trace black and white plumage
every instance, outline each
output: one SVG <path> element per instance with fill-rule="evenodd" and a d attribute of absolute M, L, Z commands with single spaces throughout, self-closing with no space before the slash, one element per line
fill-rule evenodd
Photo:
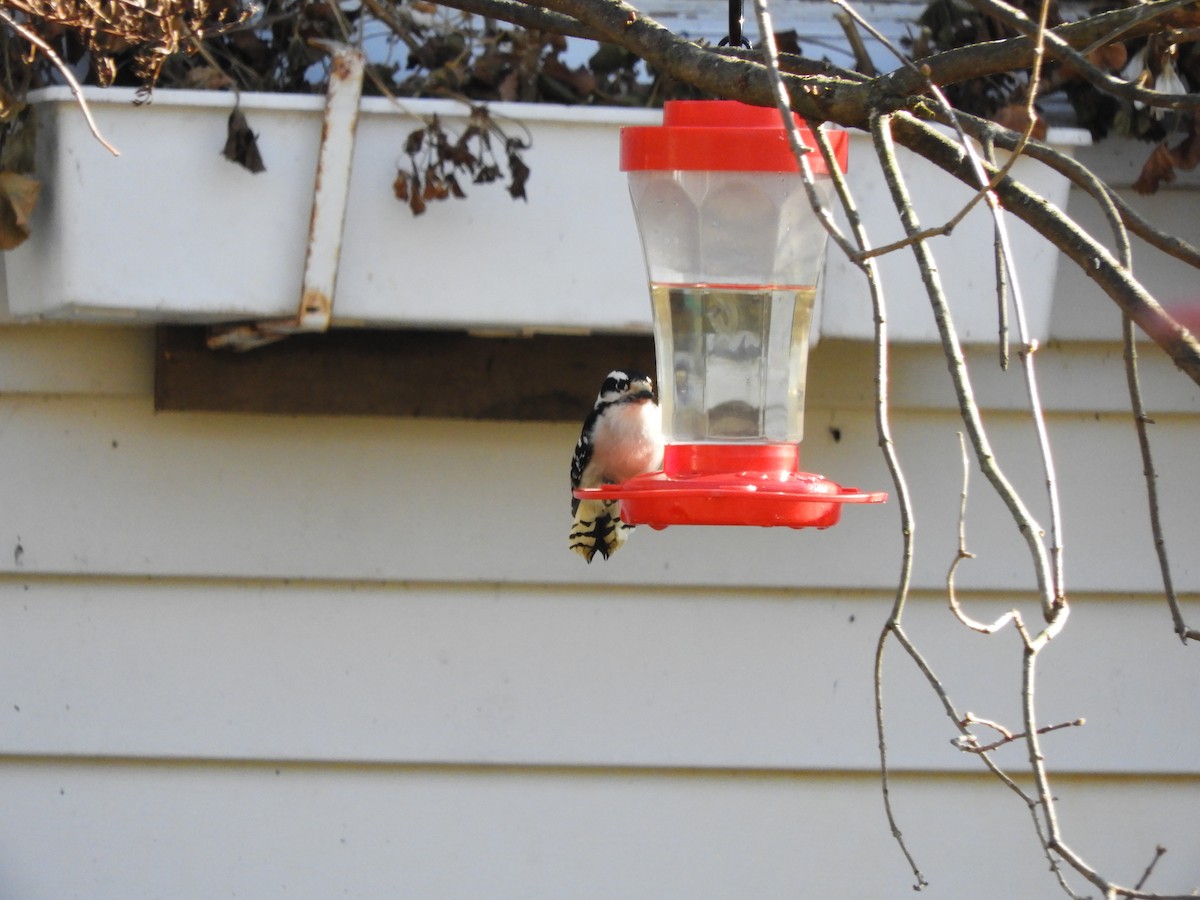
<path fill-rule="evenodd" d="M 617 483 L 659 469 L 662 463 L 663 445 L 661 412 L 654 396 L 652 378 L 639 372 L 618 370 L 608 373 L 593 408 L 586 419 L 572 459 L 571 472 L 571 489 L 596 487 L 610 483 Z M 618 500 L 581 500 L 572 497 L 573 522 L 568 545 L 590 563 L 597 551 L 606 559 L 622 545 L 632 527 L 620 519 Z"/>

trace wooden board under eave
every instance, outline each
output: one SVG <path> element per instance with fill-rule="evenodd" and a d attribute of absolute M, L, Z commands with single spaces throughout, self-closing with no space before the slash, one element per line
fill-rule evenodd
<path fill-rule="evenodd" d="M 523 421 L 582 421 L 608 369 L 625 366 L 653 373 L 655 352 L 649 335 L 534 335 L 527 337 L 479 337 L 460 331 L 410 330 L 334 330 L 324 334 L 298 335 L 253 351 L 208 350 L 205 328 L 161 326 L 157 331 L 155 359 L 155 410 L 259 413 L 365 415 Z"/>

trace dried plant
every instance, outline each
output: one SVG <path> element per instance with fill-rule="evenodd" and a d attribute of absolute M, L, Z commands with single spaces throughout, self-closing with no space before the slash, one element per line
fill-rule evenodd
<path fill-rule="evenodd" d="M 109 85 L 116 79 L 119 59 L 128 58 L 135 76 L 148 86 L 154 84 L 165 61 L 171 56 L 188 48 L 189 43 L 223 33 L 248 19 L 250 6 L 235 0 L 74 0 L 5 0 L 4 6 L 22 16 L 24 26 L 50 44 L 62 43 L 73 62 L 85 52 L 89 58 L 92 78 L 96 84 Z"/>
<path fill-rule="evenodd" d="M 467 126 L 459 136 L 452 135 L 444 129 L 439 118 L 435 116 L 423 127 L 409 133 L 403 149 L 410 166 L 398 172 L 393 188 L 396 198 L 407 204 L 415 216 L 424 213 L 429 202 L 466 197 L 458 176 L 465 175 L 475 184 L 487 184 L 503 179 L 508 171 L 508 193 L 515 199 L 526 199 L 525 188 L 530 172 L 521 155 L 529 146 L 527 141 L 507 135 L 489 114 L 485 106 L 476 105 L 471 108 Z M 493 139 L 503 146 L 502 160 L 493 145 Z"/>

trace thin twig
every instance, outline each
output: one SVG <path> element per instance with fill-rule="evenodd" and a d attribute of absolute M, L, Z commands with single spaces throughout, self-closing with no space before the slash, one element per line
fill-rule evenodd
<path fill-rule="evenodd" d="M 947 591 L 950 610 L 963 625 L 982 634 L 994 634 L 1012 621 L 1018 615 L 1014 609 L 987 625 L 967 615 L 958 601 L 955 580 L 958 567 L 964 560 L 976 558 L 966 547 L 965 526 L 970 470 L 966 443 L 963 433 L 958 432 L 963 474 L 960 502 L 958 533 L 959 540 L 957 553 L 950 567 L 947 577 Z"/>
<path fill-rule="evenodd" d="M 998 361 L 1002 371 L 1008 371 L 1010 359 L 1010 341 L 1008 315 L 1009 297 L 1008 272 L 1004 248 L 1000 239 L 1002 223 L 994 213 L 993 229 L 994 239 L 993 244 L 996 287 L 996 301 L 998 325 Z M 989 165 L 996 167 L 995 142 L 988 137 L 981 142 L 983 155 Z"/>
<path fill-rule="evenodd" d="M 1055 586 L 1045 548 L 1042 542 L 1043 532 L 997 463 L 978 408 L 961 346 L 932 254 L 924 242 L 917 242 L 912 248 L 934 311 L 935 318 L 950 371 L 960 411 L 978 463 L 991 484 L 1008 508 L 1031 553 L 1039 595 L 1042 600 L 1044 614 L 1050 615 L 1056 608 Z M 873 125 L 877 156 L 886 162 L 885 176 L 906 233 L 911 236 L 919 232 L 920 227 L 907 190 L 894 164 L 895 152 L 889 129 L 881 116 Z"/>
<path fill-rule="evenodd" d="M 1026 792 L 995 762 L 987 750 L 977 755 L 991 773 L 1023 801 L 1029 813 L 1034 830 L 1049 867 L 1062 889 L 1074 900 L 1085 900 L 1075 892 L 1067 881 L 1059 860 L 1051 850 L 1044 823 L 1037 813 L 1040 807 L 1039 800 Z M 922 655 L 908 637 L 899 622 L 888 623 L 887 630 L 893 634 L 920 670 L 941 702 L 948 717 L 964 737 L 968 735 L 965 717 L 958 714 L 945 688 Z M 1014 613 L 1014 618 L 1023 634 L 1018 615 Z M 877 669 L 879 665 L 879 654 L 877 650 Z M 877 682 L 877 699 L 880 688 Z"/>
<path fill-rule="evenodd" d="M 34 32 L 12 18 L 4 9 L 0 7 L 0 19 L 16 32 L 40 49 L 63 76 L 67 82 L 95 139 L 114 156 L 120 157 L 120 152 L 102 136 L 88 106 L 81 87 L 70 69 L 47 42 Z"/>
<path fill-rule="evenodd" d="M 1066 606 L 1063 529 L 1057 474 L 1034 364 L 1034 356 L 1038 349 L 1038 342 L 1029 335 L 1022 302 L 1014 284 L 1013 296 L 1022 348 L 1018 355 L 1022 365 L 1030 414 L 1038 444 L 1039 454 L 1042 464 L 1051 527 L 1050 541 L 1051 574 L 1054 593 L 1053 612 L 1047 612 L 1047 618 Z M 1011 248 L 1006 248 L 1005 257 L 1011 263 L 1012 258 Z M 1007 243 L 1007 233 L 1001 232 L 1001 240 Z"/>
<path fill-rule="evenodd" d="M 794 156 L 812 209 L 831 238 L 849 255 L 853 255 L 855 250 L 837 226 L 825 202 L 825 198 L 817 191 L 812 168 L 807 158 L 812 149 L 805 145 L 794 118 L 779 64 L 779 56 L 769 12 L 764 2 L 755 1 L 756 15 L 761 37 L 761 54 L 772 83 L 775 102 L 791 150 Z M 827 141 L 824 150 L 827 173 L 840 179 L 841 174 L 836 162 L 830 153 Z M 820 135 L 820 127 L 815 127 L 811 130 L 815 138 Z"/>
<path fill-rule="evenodd" d="M 1200 641 L 1200 630 L 1189 627 L 1186 623 L 1175 590 L 1161 517 L 1157 483 L 1157 478 L 1147 426 L 1154 421 L 1147 415 L 1141 391 L 1133 322 L 1128 316 L 1122 316 L 1122 327 L 1126 378 L 1139 448 L 1142 459 L 1152 537 L 1163 583 L 1164 592 L 1173 622 L 1174 630 L 1184 645 L 1189 639 Z"/>
<path fill-rule="evenodd" d="M 890 635 L 901 635 L 897 612 L 893 614 L 882 630 L 877 642 L 873 673 L 878 747 L 880 756 L 880 783 L 885 815 L 891 833 L 915 878 L 914 890 L 919 890 L 928 884 L 916 861 L 899 825 L 891 795 L 891 783 L 884 720 L 883 667 L 886 644 Z"/>
<path fill-rule="evenodd" d="M 1050 4 L 1049 0 L 1042 0 L 1039 7 L 1039 15 L 1034 36 L 1034 62 L 1032 66 L 1026 91 L 1026 100 L 1025 113 L 1027 125 L 1022 136 L 1022 146 L 1031 137 L 1033 125 L 1038 118 L 1036 103 L 1043 71 L 1048 19 Z"/>
<path fill-rule="evenodd" d="M 874 78 L 878 73 L 864 43 L 853 18 L 844 12 L 834 13 L 834 19 L 842 29 L 855 59 L 855 68 L 859 73 Z"/>
<path fill-rule="evenodd" d="M 1158 862 L 1167 851 L 1164 846 L 1158 845 L 1155 850 L 1155 854 L 1139 880 L 1135 885 L 1135 889 L 1139 890 L 1143 888 L 1146 883 L 1149 879 Z"/>
<path fill-rule="evenodd" d="M 888 638 L 895 634 L 906 647 L 900 623 L 909 595 L 915 549 L 915 523 L 910 492 L 895 446 L 890 422 L 889 379 L 889 351 L 886 302 L 876 263 L 871 259 L 864 257 L 854 260 L 867 279 L 874 313 L 875 333 L 875 408 L 878 443 L 892 480 L 900 513 L 900 524 L 903 543 L 899 577 L 891 612 L 879 635 L 874 666 L 875 711 L 881 778 L 881 787 L 886 817 L 893 836 L 910 866 L 918 887 L 927 883 L 908 847 L 898 823 L 891 799 L 883 697 L 883 661 Z M 818 133 L 818 141 L 831 172 L 835 172 L 834 185 L 860 249 L 870 248 L 869 239 L 845 180 L 832 163 L 832 155 L 823 134 Z M 1012 787 L 1020 793 L 1020 788 L 1012 782 Z"/>
<path fill-rule="evenodd" d="M 979 744 L 976 735 L 951 739 L 953 745 L 964 752 L 977 753 L 984 753 L 993 751 L 1012 742 L 1024 739 L 1026 735 L 1022 732 L 1014 733 L 992 721 L 979 718 L 967 713 L 963 719 L 964 726 L 978 724 L 995 729 L 1002 737 L 988 744 Z M 1083 726 L 1087 721 L 1083 718 L 1076 719 L 1042 727 L 1038 730 L 1041 735 L 1066 728 Z"/>
<path fill-rule="evenodd" d="M 1025 645 L 1023 654 L 1021 699 L 1025 731 L 1024 737 L 1031 771 L 1033 775 L 1048 847 L 1056 851 L 1062 841 L 1057 818 L 1056 801 L 1051 790 L 1044 755 L 1041 750 L 1036 717 L 1035 697 L 1036 663 L 1038 653 L 1045 644 L 1031 637 L 1018 617 L 1015 625 Z"/>

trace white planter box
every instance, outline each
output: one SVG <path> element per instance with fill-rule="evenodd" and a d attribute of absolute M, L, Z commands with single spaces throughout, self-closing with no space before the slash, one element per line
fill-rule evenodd
<path fill-rule="evenodd" d="M 268 171 L 255 175 L 221 157 L 232 94 L 159 90 L 150 105 L 134 106 L 132 89 L 88 90 L 87 99 L 103 133 L 122 153 L 114 158 L 93 137 L 67 88 L 35 92 L 39 127 L 38 165 L 44 188 L 28 242 L 6 255 L 8 310 L 16 317 L 122 322 L 227 322 L 292 316 L 299 303 L 324 103 L 321 96 L 242 94 L 242 107 L 257 137 Z M 494 103 L 490 113 L 515 136 L 531 133 L 529 202 L 511 200 L 502 184 L 467 186 L 468 199 L 430 203 L 427 214 L 415 218 L 391 191 L 407 135 L 435 113 L 449 130 L 461 131 L 467 108 L 453 101 L 403 100 L 403 111 L 384 98 L 362 100 L 333 316 L 335 325 L 458 327 L 486 331 L 650 331 L 651 315 L 644 267 L 625 177 L 618 169 L 620 125 L 660 123 L 660 111 Z M 934 245 L 960 332 L 968 340 L 986 340 L 995 334 L 990 221 L 982 208 Z M 872 313 L 863 277 L 830 245 L 815 336 L 870 340 L 873 335 Z M 935 327 L 909 250 L 882 260 L 894 340 L 936 341 Z M 849 176 L 876 246 L 901 237 L 868 137 L 854 133 Z M 1014 219 L 1013 236 L 1035 336 L 1045 338 L 1057 253 Z M 937 169 L 902 151 L 919 215 L 928 226 L 952 214 L 970 193 Z M 1064 204 L 1068 183 L 1026 160 L 1016 174 L 1053 202 Z"/>
<path fill-rule="evenodd" d="M 933 238 L 930 242 L 959 336 L 965 342 L 993 342 L 998 334 L 992 216 L 981 202 L 949 235 Z M 911 248 L 906 247 L 878 259 L 887 307 L 889 338 L 903 342 L 931 342 L 939 340 L 933 315 Z M 822 337 L 867 340 L 874 338 L 873 314 L 867 282 L 860 272 L 831 241 L 827 256 L 820 325 Z M 1048 338 L 1059 251 L 1012 215 L 1006 217 L 1031 336 L 1043 342 Z M 848 179 L 872 245 L 879 248 L 905 237 L 869 135 L 852 131 Z M 940 169 L 906 149 L 897 147 L 897 158 L 923 229 L 944 224 L 968 202 L 973 192 Z M 1066 208 L 1069 181 L 1036 161 L 1021 159 L 1014 167 L 1013 176 L 1062 210 Z M 1076 129 L 1053 129 L 1048 142 L 1065 154 L 1092 142 L 1087 131 Z M 1017 340 L 1016 318 L 1009 313 L 1009 339 Z M 844 234 L 850 234 L 840 211 L 836 219 Z"/>
<path fill-rule="evenodd" d="M 299 304 L 324 100 L 321 96 L 242 94 L 242 107 L 257 138 L 268 171 L 254 175 L 220 156 L 233 97 L 225 93 L 159 90 L 147 106 L 133 106 L 133 90 L 89 90 L 87 99 L 105 137 L 122 151 L 116 159 L 94 140 L 68 89 L 38 91 L 39 173 L 45 184 L 29 241 L 7 255 L 8 305 L 13 315 L 103 321 L 214 322 L 292 316 Z M 405 114 L 385 98 L 362 101 L 334 310 L 334 323 L 498 329 L 648 331 L 652 322 L 644 269 L 624 173 L 618 171 L 618 125 L 658 123 L 660 112 L 495 103 L 489 109 L 513 137 L 532 132 L 528 203 L 511 199 L 502 183 L 464 186 L 469 199 L 430 203 L 428 213 L 416 218 L 392 191 L 406 136 L 421 124 L 414 116 L 438 114 L 447 130 L 461 131 L 467 106 L 453 101 L 404 100 Z"/>

